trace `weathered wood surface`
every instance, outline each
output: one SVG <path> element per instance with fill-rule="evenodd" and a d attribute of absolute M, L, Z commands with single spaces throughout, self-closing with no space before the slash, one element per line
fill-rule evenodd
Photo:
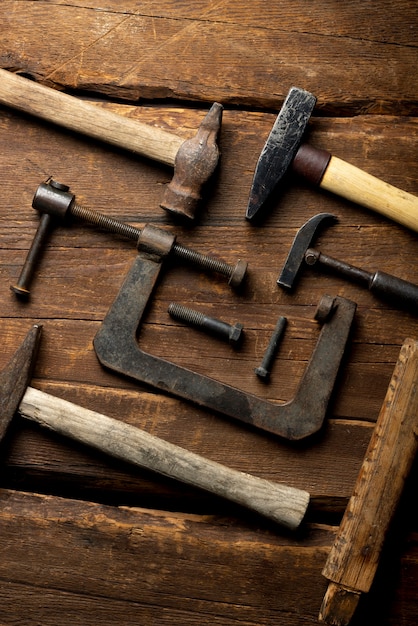
<path fill-rule="evenodd" d="M 283 624 L 289 626 L 315 623 L 327 582 L 320 574 L 360 467 L 404 338 L 417 338 L 416 315 L 376 300 L 370 293 L 341 279 L 305 270 L 292 294 L 280 290 L 275 283 L 296 231 L 313 214 L 325 211 L 337 214 L 340 223 L 322 232 L 317 243 L 326 253 L 370 270 L 381 269 L 417 283 L 417 234 L 373 213 L 292 180 L 258 226 L 243 219 L 255 164 L 287 90 L 293 83 L 316 93 L 319 102 L 309 132 L 311 142 L 411 193 L 418 194 L 416 167 L 418 92 L 416 68 L 418 13 L 416 2 L 345 3 L 277 3 L 127 2 L 77 2 L 1 2 L 0 67 L 25 73 L 44 83 L 92 99 L 96 104 L 189 138 L 212 100 L 225 104 L 221 137 L 221 165 L 208 191 L 196 227 L 183 228 L 157 207 L 172 170 L 0 107 L 0 150 L 2 201 L 0 205 L 0 295 L 3 345 L 0 367 L 4 366 L 34 321 L 45 325 L 33 386 L 127 422 L 230 467 L 311 491 L 312 504 L 304 530 L 295 537 L 285 535 L 276 526 L 204 493 L 108 459 L 17 419 L 2 446 L 0 526 L 3 545 L 1 568 L 2 623 L 57 624 L 173 624 Z M 231 262 L 243 257 L 250 262 L 246 289 L 235 294 L 220 280 L 177 265 L 164 274 L 140 334 L 140 345 L 154 354 L 277 402 L 292 398 L 319 334 L 313 313 L 322 293 L 340 294 L 359 303 L 355 326 L 324 430 L 314 440 L 291 445 L 101 369 L 91 343 L 136 253 L 133 244 L 77 224 L 55 230 L 40 264 L 29 303 L 17 302 L 8 287 L 17 277 L 39 220 L 30 203 L 38 184 L 50 176 L 70 185 L 79 202 L 140 226 L 148 222 L 169 228 L 181 243 Z M 418 613 L 416 519 L 411 513 L 417 485 L 415 466 L 401 512 L 372 591 L 363 600 L 354 623 L 384 626 L 413 622 Z M 244 323 L 246 338 L 240 351 L 170 320 L 166 307 L 174 299 L 229 321 Z M 268 386 L 254 375 L 279 314 L 290 320 Z"/>

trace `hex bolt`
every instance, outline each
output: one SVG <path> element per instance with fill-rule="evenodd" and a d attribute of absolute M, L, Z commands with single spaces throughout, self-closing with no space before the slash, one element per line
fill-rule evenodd
<path fill-rule="evenodd" d="M 76 203 L 74 194 L 70 193 L 69 187 L 51 179 L 39 185 L 33 199 L 32 207 L 42 213 L 38 229 L 22 270 L 17 285 L 10 287 L 17 295 L 29 297 L 29 285 L 35 270 L 36 262 L 39 257 L 42 245 L 50 229 L 51 217 L 54 216 L 63 219 L 70 215 L 82 221 L 112 233 L 120 235 L 137 242 L 141 234 L 142 230 L 96 211 L 81 206 Z M 204 255 L 174 242 L 172 249 L 173 255 L 197 268 L 212 272 L 216 272 L 227 277 L 229 286 L 236 288 L 240 286 L 246 274 L 247 266 L 246 261 L 238 260 L 235 266 L 209 256 Z"/>
<path fill-rule="evenodd" d="M 265 380 L 269 378 L 272 365 L 275 357 L 287 323 L 287 317 L 280 316 L 278 320 L 260 365 L 254 370 L 257 376 Z"/>
<path fill-rule="evenodd" d="M 243 324 L 237 323 L 231 325 L 218 319 L 210 317 L 200 312 L 176 303 L 170 303 L 168 310 L 171 317 L 194 327 L 202 329 L 219 338 L 228 340 L 230 344 L 236 347 L 242 339 Z"/>

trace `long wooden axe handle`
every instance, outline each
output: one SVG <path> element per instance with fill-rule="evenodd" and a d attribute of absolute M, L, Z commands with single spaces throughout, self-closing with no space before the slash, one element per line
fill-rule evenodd
<path fill-rule="evenodd" d="M 259 478 L 252 475 L 234 470 L 170 443 L 128 424 L 84 408 L 28 386 L 19 407 L 19 411 L 22 416 L 60 434 L 100 450 L 114 457 L 198 487 L 251 509 L 282 525 L 291 529 L 296 529 L 304 517 L 309 501 L 309 494 L 305 491 Z"/>
<path fill-rule="evenodd" d="M 322 604 L 319 620 L 334 626 L 345 626 L 350 622 L 362 593 L 368 592 L 373 581 L 386 535 L 418 448 L 418 342 L 407 338 L 403 345 L 361 468 L 353 492 L 322 573 L 330 582 Z"/>
<path fill-rule="evenodd" d="M 174 178 L 166 188 L 161 204 L 162 208 L 186 218 L 193 220 L 200 197 L 201 189 L 215 170 L 219 157 L 219 150 L 216 142 L 221 123 L 223 106 L 215 102 L 202 121 L 196 135 L 187 140 L 169 132 L 136 120 L 131 119 L 38 83 L 0 68 L 0 103 L 93 138 L 171 166 L 175 167 Z"/>

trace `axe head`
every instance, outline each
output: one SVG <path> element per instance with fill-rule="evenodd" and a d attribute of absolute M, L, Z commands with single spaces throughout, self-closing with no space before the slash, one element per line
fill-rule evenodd
<path fill-rule="evenodd" d="M 250 220 L 254 218 L 272 192 L 283 178 L 288 170 L 295 156 L 303 137 L 307 125 L 316 103 L 316 97 L 309 92 L 293 86 L 289 92 L 278 115 L 268 138 L 260 155 L 255 171 L 246 214 L 246 218 Z"/>
<path fill-rule="evenodd" d="M 290 289 L 292 288 L 303 263 L 306 251 L 310 248 L 313 241 L 321 227 L 335 223 L 338 221 L 335 215 L 327 213 L 320 213 L 309 219 L 298 231 L 295 237 L 280 275 L 277 282 L 280 286 Z"/>
<path fill-rule="evenodd" d="M 34 325 L 28 333 L 25 339 L 5 368 L 0 374 L 0 441 L 2 440 L 9 425 L 20 404 L 31 379 L 33 369 L 36 359 L 42 326 Z"/>

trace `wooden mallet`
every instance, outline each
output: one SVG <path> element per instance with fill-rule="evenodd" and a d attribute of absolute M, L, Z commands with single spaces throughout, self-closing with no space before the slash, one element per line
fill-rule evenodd
<path fill-rule="evenodd" d="M 320 610 L 319 620 L 333 626 L 346 626 L 353 616 L 362 593 L 368 592 L 373 581 L 386 535 L 418 448 L 418 342 L 407 338 L 402 347 L 389 386 L 352 494 L 322 573 L 330 582 Z"/>
<path fill-rule="evenodd" d="M 113 457 L 200 488 L 251 509 L 285 527 L 296 530 L 306 513 L 310 497 L 307 492 L 282 484 L 269 481 L 232 469 L 163 440 L 131 425 L 87 409 L 28 386 L 31 377 L 41 333 L 41 326 L 34 326 L 7 366 L 0 374 L 0 441 L 2 440 L 9 424 L 17 410 L 25 418 L 35 422 L 57 433 L 99 450 Z"/>
<path fill-rule="evenodd" d="M 223 108 L 221 104 L 214 103 L 202 122 L 194 137 L 187 140 L 169 132 L 136 120 L 131 119 L 43 85 L 8 71 L 0 69 L 0 103 L 85 135 L 174 167 L 174 175 L 172 180 L 166 187 L 160 206 L 165 209 L 183 218 L 194 220 L 202 188 L 216 169 L 219 158 L 217 139 L 221 125 Z"/>

